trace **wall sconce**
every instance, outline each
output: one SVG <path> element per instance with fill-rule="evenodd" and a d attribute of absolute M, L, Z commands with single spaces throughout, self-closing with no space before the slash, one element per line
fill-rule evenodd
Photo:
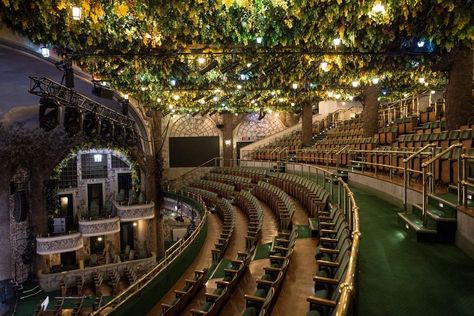
<path fill-rule="evenodd" d="M 230 146 L 232 142 L 230 139 L 225 140 L 224 142 L 226 146 Z"/>

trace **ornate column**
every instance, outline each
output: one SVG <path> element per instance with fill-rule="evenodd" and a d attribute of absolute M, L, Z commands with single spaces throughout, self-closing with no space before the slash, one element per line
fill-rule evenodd
<path fill-rule="evenodd" d="M 302 115 L 302 138 L 301 140 L 302 146 L 309 146 L 311 145 L 312 137 L 312 116 L 313 114 L 312 109 L 312 105 L 310 102 L 306 102 L 303 104 Z"/>
<path fill-rule="evenodd" d="M 373 137 L 378 131 L 378 111 L 379 107 L 378 94 L 378 89 L 376 85 L 372 85 L 366 87 L 363 93 L 363 109 L 362 114 L 364 137 Z"/>
<path fill-rule="evenodd" d="M 155 203 L 155 225 L 152 226 L 151 232 L 156 238 L 155 249 L 157 257 L 162 257 L 164 254 L 164 240 L 163 221 L 163 217 L 160 212 L 162 193 L 161 182 L 162 176 L 163 162 L 161 149 L 162 147 L 161 127 L 162 119 L 162 113 L 159 111 L 154 111 L 152 118 L 152 124 L 153 157 L 146 157 L 150 160 L 146 165 L 151 169 L 147 174 L 147 188 L 149 184 L 151 189 L 146 191 Z"/>

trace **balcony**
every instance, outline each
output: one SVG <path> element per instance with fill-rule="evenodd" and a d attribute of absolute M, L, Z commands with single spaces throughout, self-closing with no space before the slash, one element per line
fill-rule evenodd
<path fill-rule="evenodd" d="M 118 217 L 110 217 L 112 218 L 98 219 L 81 219 L 79 222 L 79 230 L 83 237 L 91 237 L 112 234 L 120 232 L 120 222 Z"/>
<path fill-rule="evenodd" d="M 40 237 L 36 238 L 37 245 L 36 246 L 36 250 L 37 254 L 42 255 L 47 255 L 68 252 L 75 251 L 83 247 L 83 241 L 82 237 L 80 233 L 72 233 L 72 234 L 56 236 Z"/>
<path fill-rule="evenodd" d="M 127 222 L 147 219 L 151 219 L 155 217 L 154 210 L 155 204 L 152 202 L 147 204 L 125 205 L 120 205 L 114 200 L 114 205 L 117 210 L 117 214 L 121 222 Z"/>

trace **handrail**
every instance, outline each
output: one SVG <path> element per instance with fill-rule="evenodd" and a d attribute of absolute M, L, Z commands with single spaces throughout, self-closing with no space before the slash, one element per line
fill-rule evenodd
<path fill-rule="evenodd" d="M 347 149 L 348 146 L 347 145 L 343 147 L 343 148 L 339 150 L 335 153 L 333 154 L 337 155 L 341 154 L 345 149 Z"/>
<path fill-rule="evenodd" d="M 90 315 L 97 316 L 109 308 L 116 309 L 125 303 L 129 297 L 142 290 L 151 282 L 152 282 L 154 277 L 166 270 L 168 266 L 176 260 L 198 236 L 204 226 L 207 222 L 208 215 L 208 211 L 200 195 L 188 192 L 187 194 L 191 199 L 195 199 L 196 202 L 204 207 L 204 212 L 200 222 L 196 228 L 186 240 L 175 250 L 170 254 L 161 260 L 156 266 L 121 293 L 115 297 L 106 304 Z"/>
<path fill-rule="evenodd" d="M 406 163 L 413 159 L 416 156 L 420 154 L 425 150 L 428 148 L 437 146 L 435 145 L 437 144 L 431 143 L 426 145 L 405 159 L 403 159 L 403 162 Z"/>
<path fill-rule="evenodd" d="M 463 145 L 462 143 L 458 143 L 450 146 L 433 157 L 427 161 L 423 163 L 422 162 L 422 167 L 425 167 L 433 163 L 433 162 L 441 157 L 455 148 L 462 147 Z"/>

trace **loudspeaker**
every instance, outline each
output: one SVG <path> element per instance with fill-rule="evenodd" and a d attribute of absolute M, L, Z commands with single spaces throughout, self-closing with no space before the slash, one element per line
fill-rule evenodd
<path fill-rule="evenodd" d="M 14 213 L 13 213 L 15 221 L 20 222 L 25 221 L 28 213 L 29 206 L 28 208 L 27 191 L 25 190 L 18 190 L 20 191 L 15 191 L 14 195 L 14 199 L 15 203 Z"/>

